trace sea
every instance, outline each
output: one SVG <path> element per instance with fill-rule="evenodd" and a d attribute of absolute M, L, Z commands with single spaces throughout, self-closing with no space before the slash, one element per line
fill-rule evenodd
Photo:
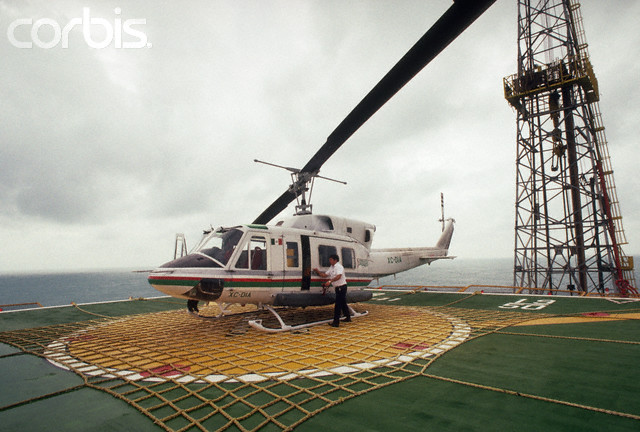
<path fill-rule="evenodd" d="M 5 305 L 37 303 L 43 306 L 53 306 L 121 300 L 133 298 L 149 298 L 165 296 L 149 285 L 147 281 L 148 272 L 129 269 L 78 271 L 64 273 L 0 274 L 0 309 L 13 310 L 17 307 L 9 307 Z M 513 258 L 489 259 L 474 259 L 458 258 L 453 260 L 442 260 L 401 273 L 395 276 L 389 276 L 372 281 L 371 286 L 376 287 L 387 285 L 432 286 L 446 286 L 465 287 L 471 285 L 486 285 L 509 286 L 513 284 Z M 32 305 L 26 305 L 17 308 L 27 307 Z M 640 280 L 636 273 L 636 281 Z"/>

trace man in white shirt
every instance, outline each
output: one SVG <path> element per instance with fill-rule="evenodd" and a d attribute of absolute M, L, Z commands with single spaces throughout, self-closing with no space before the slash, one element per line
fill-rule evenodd
<path fill-rule="evenodd" d="M 329 257 L 329 261 L 331 265 L 327 272 L 322 272 L 315 268 L 312 270 L 318 275 L 325 278 L 330 278 L 325 282 L 323 282 L 323 287 L 328 287 L 333 285 L 335 289 L 336 299 L 334 309 L 334 317 L 333 322 L 328 325 L 335 327 L 339 327 L 341 312 L 346 317 L 345 322 L 351 322 L 351 317 L 350 312 L 346 302 L 347 284 L 343 267 L 339 262 L 339 256 L 334 254 Z"/>

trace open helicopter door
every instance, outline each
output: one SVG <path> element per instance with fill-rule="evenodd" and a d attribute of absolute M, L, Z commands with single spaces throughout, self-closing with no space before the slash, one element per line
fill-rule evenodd
<path fill-rule="evenodd" d="M 311 284 L 311 276 L 312 270 L 310 246 L 309 236 L 302 235 L 298 238 L 284 237 L 283 239 L 285 246 L 284 274 L 295 275 L 294 278 L 300 277 L 300 290 L 309 292 Z"/>
<path fill-rule="evenodd" d="M 301 235 L 302 257 L 302 278 L 301 289 L 304 291 L 310 289 L 312 268 L 310 247 L 309 236 Z"/>

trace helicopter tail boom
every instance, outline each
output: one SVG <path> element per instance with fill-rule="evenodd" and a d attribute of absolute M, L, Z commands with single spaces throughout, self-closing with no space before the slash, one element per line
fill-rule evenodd
<path fill-rule="evenodd" d="M 372 249 L 369 257 L 370 261 L 369 268 L 373 277 L 379 277 L 399 273 L 441 259 L 451 259 L 455 258 L 448 255 L 448 250 L 454 230 L 454 220 L 450 219 L 439 239 L 434 247 L 401 248 L 381 249 Z"/>

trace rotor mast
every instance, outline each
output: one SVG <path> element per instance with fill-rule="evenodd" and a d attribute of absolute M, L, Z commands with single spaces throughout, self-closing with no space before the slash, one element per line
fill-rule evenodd
<path fill-rule="evenodd" d="M 283 169 L 290 171 L 291 175 L 292 183 L 289 188 L 288 192 L 295 194 L 297 204 L 295 207 L 296 210 L 295 215 L 299 215 L 312 214 L 311 196 L 315 178 L 318 178 L 346 185 L 347 182 L 319 175 L 319 170 L 312 172 L 306 172 L 296 168 L 288 167 L 255 159 L 254 162 Z"/>

